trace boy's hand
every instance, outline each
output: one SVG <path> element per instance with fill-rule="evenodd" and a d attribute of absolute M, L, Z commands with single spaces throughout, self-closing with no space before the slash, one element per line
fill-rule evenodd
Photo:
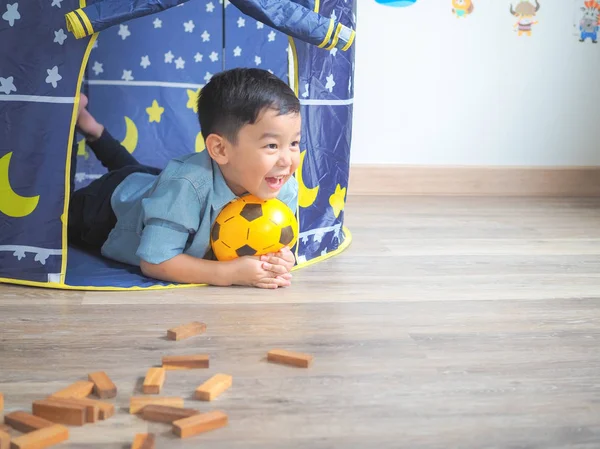
<path fill-rule="evenodd" d="M 275 253 L 271 253 L 261 256 L 260 260 L 263 262 L 263 268 L 277 274 L 281 275 L 290 272 L 294 266 L 295 262 L 295 257 L 292 251 L 287 247 L 283 247 L 279 252 Z"/>
<path fill-rule="evenodd" d="M 286 287 L 291 285 L 291 274 L 286 271 L 279 270 L 275 271 L 264 268 L 265 263 L 260 261 L 258 257 L 246 256 L 232 260 L 229 264 L 232 275 L 232 284 L 239 285 L 254 286 L 259 288 L 274 289 L 281 287 Z"/>

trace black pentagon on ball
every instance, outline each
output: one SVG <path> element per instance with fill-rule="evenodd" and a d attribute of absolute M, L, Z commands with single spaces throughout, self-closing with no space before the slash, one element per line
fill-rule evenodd
<path fill-rule="evenodd" d="M 219 236 L 220 228 L 220 224 L 217 222 L 215 222 L 212 228 L 211 232 L 211 236 L 212 240 L 216 242 L 218 240 Z"/>
<path fill-rule="evenodd" d="M 293 226 L 287 226 L 283 228 L 282 227 L 279 243 L 283 245 L 287 245 L 292 242 L 292 241 L 294 237 L 294 231 L 292 227 Z"/>
<path fill-rule="evenodd" d="M 250 222 L 259 218 L 263 215 L 262 207 L 261 204 L 247 204 L 241 209 L 240 215 L 244 218 L 249 222 Z"/>
<path fill-rule="evenodd" d="M 248 245 L 244 245 L 236 251 L 236 254 L 240 257 L 247 256 L 251 256 L 255 254 L 256 254 L 256 250 Z"/>

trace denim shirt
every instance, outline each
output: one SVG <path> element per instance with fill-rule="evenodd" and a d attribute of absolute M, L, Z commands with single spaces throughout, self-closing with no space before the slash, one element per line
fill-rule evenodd
<path fill-rule="evenodd" d="M 153 264 L 158 264 L 183 253 L 199 258 L 210 258 L 210 230 L 217 216 L 228 203 L 237 197 L 227 185 L 219 167 L 209 156 L 207 150 L 175 158 L 171 160 L 159 176 L 143 173 L 134 173 L 128 176 L 115 190 L 111 198 L 111 206 L 117 218 L 117 223 L 109 235 L 101 250 L 105 257 L 139 267 L 141 259 Z M 298 188 L 296 179 L 292 177 L 281 189 L 278 198 L 289 206 L 295 214 L 297 206 Z"/>

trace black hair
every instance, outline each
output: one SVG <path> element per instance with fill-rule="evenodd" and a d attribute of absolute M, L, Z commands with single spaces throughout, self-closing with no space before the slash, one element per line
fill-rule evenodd
<path fill-rule="evenodd" d="M 246 124 L 253 124 L 264 109 L 272 109 L 278 111 L 279 115 L 300 113 L 300 104 L 299 100 L 290 87 L 278 77 L 265 70 L 252 68 L 236 68 L 215 74 L 206 85 L 202 88 L 198 97 L 198 118 L 204 139 L 214 133 L 226 138 L 232 143 L 236 143 L 239 130 Z"/>

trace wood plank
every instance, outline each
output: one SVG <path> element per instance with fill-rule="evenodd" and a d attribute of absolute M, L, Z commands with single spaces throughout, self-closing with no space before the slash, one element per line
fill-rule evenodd
<path fill-rule="evenodd" d="M 223 427 L 228 424 L 228 417 L 223 411 L 212 411 L 210 412 L 204 413 L 181 419 L 173 422 L 173 426 L 172 430 L 174 434 L 181 438 L 186 438 Z"/>
<path fill-rule="evenodd" d="M 198 369 L 209 368 L 209 356 L 204 354 L 197 355 L 166 356 L 162 357 L 162 367 L 167 370 L 179 370 Z"/>
<path fill-rule="evenodd" d="M 100 401 L 93 400 L 86 398 L 81 399 L 75 398 L 61 398 L 49 397 L 45 400 L 59 404 L 64 404 L 71 405 L 82 406 L 86 408 L 86 423 L 94 423 L 101 419 L 106 419 L 100 417 L 101 414 Z M 104 410 L 112 408 L 114 414 L 114 406 L 111 405 L 113 404 L 103 405 Z M 102 415 L 104 418 L 106 415 L 103 410 Z"/>
<path fill-rule="evenodd" d="M 107 399 L 116 397 L 117 393 L 117 387 L 109 377 L 104 371 L 99 371 L 88 374 L 88 380 L 94 384 L 93 391 L 95 395 L 102 399 Z"/>
<path fill-rule="evenodd" d="M 140 396 L 136 397 L 130 397 L 130 414 L 136 414 L 140 412 L 142 408 L 148 405 L 163 405 L 182 408 L 184 407 L 184 401 L 182 397 L 157 397 Z"/>
<path fill-rule="evenodd" d="M 167 330 L 167 338 L 170 340 L 177 341 L 185 339 L 204 333 L 206 330 L 206 324 L 199 322 L 192 322 Z"/>
<path fill-rule="evenodd" d="M 77 381 L 67 387 L 52 394 L 51 396 L 62 398 L 83 398 L 88 396 L 92 393 L 94 386 L 93 382 L 85 381 Z"/>
<path fill-rule="evenodd" d="M 55 423 L 76 426 L 83 426 L 87 420 L 87 407 L 83 405 L 59 403 L 49 400 L 35 400 L 32 405 L 32 411 L 33 415 L 46 419 Z"/>
<path fill-rule="evenodd" d="M 194 409 L 190 409 L 160 405 L 154 405 L 150 404 L 143 407 L 140 415 L 144 420 L 156 422 L 172 423 L 174 421 L 198 414 L 200 412 Z"/>
<path fill-rule="evenodd" d="M 46 419 L 21 411 L 15 411 L 4 416 L 4 422 L 11 427 L 20 432 L 26 433 L 46 427 L 53 426 L 55 423 Z"/>
<path fill-rule="evenodd" d="M 12 449 L 43 449 L 60 443 L 69 439 L 69 432 L 68 428 L 61 425 L 56 424 L 51 426 L 36 430 L 22 436 L 12 439 Z"/>
<path fill-rule="evenodd" d="M 163 385 L 165 381 L 166 370 L 163 368 L 155 367 L 151 367 L 148 371 L 144 380 L 143 385 L 143 394 L 159 394 Z"/>
<path fill-rule="evenodd" d="M 276 363 L 294 366 L 298 367 L 307 368 L 312 364 L 313 356 L 308 354 L 302 353 L 279 349 L 273 349 L 268 352 L 267 357 L 268 361 Z"/>
<path fill-rule="evenodd" d="M 195 398 L 204 401 L 212 401 L 232 386 L 232 376 L 225 374 L 219 373 L 216 374 L 201 385 L 195 390 Z"/>
<path fill-rule="evenodd" d="M 155 435 L 151 433 L 147 433 L 143 434 L 136 434 L 134 441 L 130 449 L 155 449 Z"/>

